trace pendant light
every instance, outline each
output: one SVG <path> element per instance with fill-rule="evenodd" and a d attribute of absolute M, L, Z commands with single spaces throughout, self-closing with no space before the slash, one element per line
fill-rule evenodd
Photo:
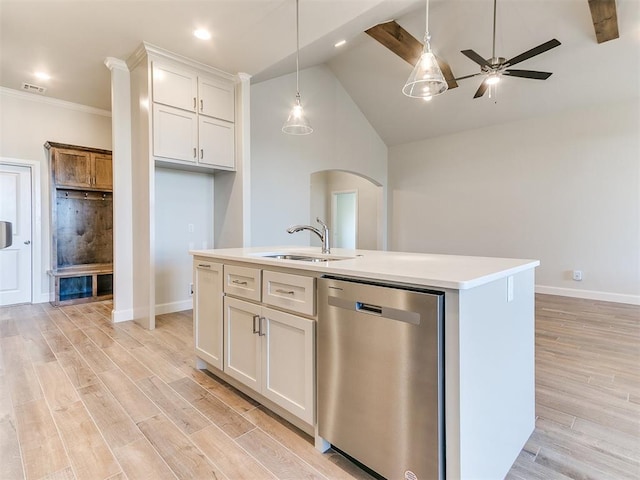
<path fill-rule="evenodd" d="M 426 27 L 424 41 L 424 48 L 421 56 L 411 73 L 402 91 L 407 96 L 415 98 L 429 98 L 447 91 L 448 85 L 439 66 L 436 58 L 431 50 L 428 18 L 429 12 L 429 0 L 426 0 Z"/>
<path fill-rule="evenodd" d="M 306 135 L 312 133 L 313 130 L 305 116 L 302 105 L 301 106 L 299 87 L 299 0 L 296 0 L 296 92 L 295 103 L 287 119 L 282 128 L 282 131 L 287 134 L 296 135 Z"/>

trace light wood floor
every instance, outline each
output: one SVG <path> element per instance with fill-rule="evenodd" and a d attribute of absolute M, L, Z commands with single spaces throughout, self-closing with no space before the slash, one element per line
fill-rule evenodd
<path fill-rule="evenodd" d="M 193 368 L 191 311 L 159 316 L 155 331 L 147 331 L 130 322 L 113 325 L 109 323 L 110 302 L 55 308 L 45 304 L 0 308 L 0 479 L 161 479 L 165 478 L 272 479 L 372 479 L 369 475 L 334 450 L 322 455 L 313 448 L 312 439 L 227 385 Z M 536 297 L 536 373 L 537 427 L 506 478 L 510 480 L 556 479 L 640 479 L 640 307 L 546 296 Z"/>

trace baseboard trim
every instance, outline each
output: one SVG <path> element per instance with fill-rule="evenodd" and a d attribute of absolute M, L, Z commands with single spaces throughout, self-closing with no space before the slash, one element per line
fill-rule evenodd
<path fill-rule="evenodd" d="M 619 294 L 615 293 L 585 290 L 546 286 L 540 285 L 535 285 L 535 293 L 554 295 L 577 298 L 629 304 L 636 305 L 640 305 L 640 295 Z"/>
<path fill-rule="evenodd" d="M 134 319 L 134 313 L 133 309 L 127 309 L 125 310 L 112 310 L 111 319 L 112 323 L 117 323 L 132 320 Z"/>
<path fill-rule="evenodd" d="M 35 304 L 40 303 L 47 303 L 50 301 L 50 297 L 49 293 L 41 293 L 39 296 L 39 297 L 34 298 L 33 302 L 31 302 Z"/>
<path fill-rule="evenodd" d="M 177 312 L 180 311 L 189 310 L 193 308 L 192 299 L 156 305 L 155 310 L 155 314 L 158 315 Z"/>

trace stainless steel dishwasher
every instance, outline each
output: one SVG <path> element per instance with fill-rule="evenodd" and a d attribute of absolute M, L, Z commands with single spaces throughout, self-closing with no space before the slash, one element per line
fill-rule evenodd
<path fill-rule="evenodd" d="M 318 382 L 318 420 L 319 436 L 389 480 L 427 480 L 444 479 L 443 324 L 444 293 L 387 284 L 335 277 L 324 277 L 319 280 L 319 311 L 317 328 Z"/>

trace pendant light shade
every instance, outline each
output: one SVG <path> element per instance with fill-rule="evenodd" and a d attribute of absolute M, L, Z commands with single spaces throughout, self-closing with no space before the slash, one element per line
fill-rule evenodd
<path fill-rule="evenodd" d="M 295 135 L 304 135 L 312 133 L 313 130 L 305 116 L 300 100 L 300 96 L 298 92 L 295 100 L 295 104 L 282 128 L 283 133 Z"/>
<path fill-rule="evenodd" d="M 435 55 L 431 52 L 430 37 L 428 27 L 429 1 L 426 1 L 426 28 L 424 42 L 424 48 L 420 58 L 414 67 L 402 91 L 407 96 L 415 98 L 430 98 L 436 95 L 443 93 L 448 89 L 448 85 L 440 68 Z"/>
<path fill-rule="evenodd" d="M 305 116 L 301 102 L 299 88 L 299 0 L 296 0 L 296 94 L 294 106 L 291 110 L 287 119 L 282 128 L 282 131 L 287 134 L 296 135 L 306 135 L 312 133 L 313 130 Z"/>

